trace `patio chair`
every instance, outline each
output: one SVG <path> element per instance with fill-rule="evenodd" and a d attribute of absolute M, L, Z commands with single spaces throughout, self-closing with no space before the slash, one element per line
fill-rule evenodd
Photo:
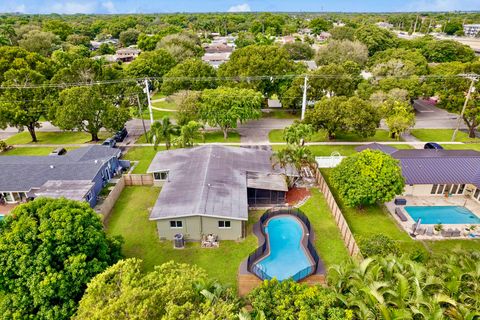
<path fill-rule="evenodd" d="M 446 229 L 448 230 L 443 230 L 441 231 L 441 235 L 444 237 L 451 237 L 452 235 L 452 229 Z"/>
<path fill-rule="evenodd" d="M 429 226 L 428 228 L 427 226 L 426 235 L 429 236 L 433 236 L 433 230 L 434 230 L 433 226 Z"/>
<path fill-rule="evenodd" d="M 404 222 L 408 221 L 407 217 L 405 216 L 399 207 L 396 207 L 395 209 L 395 213 L 399 218 L 402 222 Z"/>
<path fill-rule="evenodd" d="M 454 229 L 452 232 L 451 236 L 454 237 L 460 237 L 461 235 L 461 230 L 457 229 Z"/>

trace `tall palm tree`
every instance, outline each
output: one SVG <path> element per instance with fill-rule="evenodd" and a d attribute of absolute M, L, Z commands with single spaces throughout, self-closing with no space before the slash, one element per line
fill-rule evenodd
<path fill-rule="evenodd" d="M 157 150 L 158 144 L 162 141 L 164 142 L 167 149 L 170 149 L 172 138 L 173 136 L 178 135 L 179 130 L 177 125 L 175 125 L 171 122 L 169 117 L 165 116 L 160 120 L 162 121 L 157 121 L 153 123 L 149 132 L 150 141 L 154 141 L 154 149 Z"/>
<path fill-rule="evenodd" d="M 181 148 L 189 147 L 193 146 L 195 140 L 200 140 L 200 139 L 204 140 L 204 136 L 201 130 L 205 127 L 199 123 L 191 120 L 188 124 L 182 126 L 180 130 L 180 135 L 174 140 L 174 144 Z"/>

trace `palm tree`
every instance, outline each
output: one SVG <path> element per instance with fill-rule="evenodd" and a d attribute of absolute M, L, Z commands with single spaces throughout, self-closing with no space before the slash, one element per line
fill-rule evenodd
<path fill-rule="evenodd" d="M 200 140 L 200 139 L 204 140 L 204 136 L 201 130 L 205 127 L 199 123 L 194 121 L 190 121 L 189 123 L 181 127 L 180 131 L 180 135 L 173 141 L 175 145 L 181 148 L 189 147 L 193 146 L 195 140 Z"/>
<path fill-rule="evenodd" d="M 272 154 L 270 158 L 270 159 L 272 163 L 272 168 L 274 168 L 278 165 L 282 170 L 283 168 L 286 176 L 287 174 L 287 167 L 290 161 L 289 160 L 289 154 L 287 150 L 288 149 L 280 149 Z"/>
<path fill-rule="evenodd" d="M 172 136 L 178 135 L 178 127 L 171 122 L 169 117 L 165 116 L 160 120 L 162 121 L 157 121 L 153 123 L 149 132 L 149 139 L 154 142 L 154 149 L 157 150 L 158 145 L 160 141 L 164 141 L 167 150 L 171 147 Z"/>

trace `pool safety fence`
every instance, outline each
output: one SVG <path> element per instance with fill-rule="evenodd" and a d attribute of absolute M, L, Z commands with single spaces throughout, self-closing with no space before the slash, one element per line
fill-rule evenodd
<path fill-rule="evenodd" d="M 317 168 L 316 175 L 316 179 L 320 190 L 323 194 L 326 200 L 336 224 L 339 229 L 344 243 L 348 251 L 350 256 L 362 259 L 361 251 L 350 229 L 348 224 L 327 183 L 321 172 Z"/>
<path fill-rule="evenodd" d="M 300 210 L 290 207 L 285 207 L 283 208 L 273 208 L 262 215 L 260 219 L 261 228 L 260 229 L 263 235 L 264 240 L 261 246 L 260 246 L 249 255 L 247 261 L 247 270 L 254 274 L 262 280 L 270 280 L 273 278 L 267 274 L 267 270 L 265 270 L 256 263 L 259 259 L 267 254 L 268 248 L 267 238 L 264 227 L 265 222 L 271 218 L 280 215 L 290 215 L 294 216 L 302 221 L 306 227 L 308 234 L 307 245 L 307 249 L 314 263 L 311 265 L 301 270 L 291 277 L 293 280 L 298 281 L 307 277 L 312 274 L 314 274 L 317 270 L 320 258 L 312 242 L 313 233 L 312 233 L 310 221 Z"/>

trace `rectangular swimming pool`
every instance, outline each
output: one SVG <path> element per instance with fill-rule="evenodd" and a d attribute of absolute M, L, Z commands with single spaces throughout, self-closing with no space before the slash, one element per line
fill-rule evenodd
<path fill-rule="evenodd" d="M 404 206 L 406 211 L 414 221 L 418 221 L 418 219 L 421 219 L 421 224 L 480 224 L 480 218 L 478 217 L 468 209 L 464 207 L 460 206 Z"/>

